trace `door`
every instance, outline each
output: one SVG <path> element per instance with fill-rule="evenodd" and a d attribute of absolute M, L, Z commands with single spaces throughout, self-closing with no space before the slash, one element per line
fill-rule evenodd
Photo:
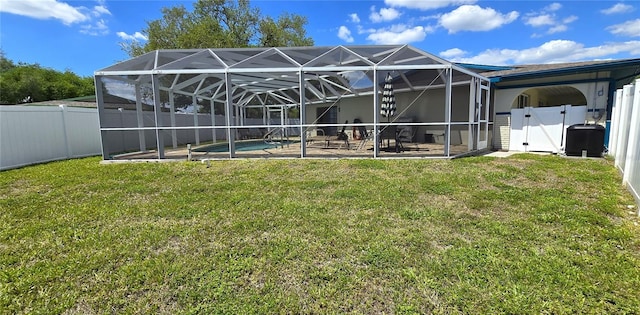
<path fill-rule="evenodd" d="M 321 125 L 324 124 L 337 124 L 338 118 L 338 114 L 337 107 L 333 106 L 329 107 L 321 107 L 316 109 L 316 118 L 317 116 L 316 122 Z M 337 135 L 337 126 L 319 126 L 318 128 L 323 130 L 325 135 Z"/>
<path fill-rule="evenodd" d="M 489 124 L 489 107 L 490 97 L 489 82 L 483 81 L 478 80 L 480 88 L 479 89 L 479 108 L 480 118 L 479 116 L 478 150 L 487 148 L 488 144 L 489 132 L 488 128 Z"/>
<path fill-rule="evenodd" d="M 487 148 L 488 144 L 488 128 L 489 106 L 489 99 L 490 95 L 488 82 L 484 82 L 478 79 L 474 79 L 475 83 L 471 85 L 471 93 L 472 105 L 470 108 L 470 116 L 471 126 L 469 144 L 469 149 L 478 150 Z"/>

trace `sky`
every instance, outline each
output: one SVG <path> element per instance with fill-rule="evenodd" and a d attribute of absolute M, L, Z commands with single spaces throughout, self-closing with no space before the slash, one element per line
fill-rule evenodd
<path fill-rule="evenodd" d="M 411 0 L 387 0 L 373 1 L 351 0 L 334 1 L 310 0 L 252 0 L 251 5 L 260 9 L 263 15 L 276 18 L 284 13 L 298 14 L 308 19 L 306 30 L 317 46 L 391 44 L 408 44 L 448 60 L 456 62 L 492 65 L 513 65 L 635 58 L 640 58 L 640 0 L 628 1 L 549 1 Z M 130 58 L 121 48 L 121 44 L 133 41 L 145 42 L 146 38 L 142 32 L 148 22 L 162 17 L 161 8 L 182 5 L 190 10 L 194 1 L 144 0 L 0 0 L 0 48 L 7 58 L 16 62 L 37 63 L 44 67 L 62 71 L 70 70 L 81 76 L 92 76 L 93 72 Z"/>

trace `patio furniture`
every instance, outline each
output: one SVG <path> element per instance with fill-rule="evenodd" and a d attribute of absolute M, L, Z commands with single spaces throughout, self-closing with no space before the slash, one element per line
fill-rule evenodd
<path fill-rule="evenodd" d="M 338 135 L 331 136 L 327 136 L 325 140 L 326 142 L 326 148 L 330 147 L 331 142 L 335 141 L 339 141 L 340 143 L 339 149 L 341 149 L 345 144 L 347 149 L 349 149 L 350 148 L 349 137 L 345 132 L 346 128 L 346 123 L 347 125 L 348 121 L 349 120 L 345 121 L 345 126 L 342 127 L 341 131 L 336 134 Z"/>
<path fill-rule="evenodd" d="M 310 129 L 306 131 L 306 145 L 308 146 L 316 142 L 322 142 L 324 147 L 324 141 L 325 141 L 327 137 L 326 136 L 323 129 L 319 128 L 315 127 L 317 128 Z"/>
<path fill-rule="evenodd" d="M 388 140 L 387 141 L 387 145 L 384 151 L 390 152 L 394 152 L 398 153 L 402 151 L 404 148 L 399 138 L 399 134 L 400 130 L 398 129 L 396 125 L 388 125 L 390 126 L 383 127 L 380 131 L 380 135 L 379 139 L 381 146 L 384 144 L 384 139 Z M 390 144 L 390 139 L 394 139 L 394 145 L 392 148 Z"/>

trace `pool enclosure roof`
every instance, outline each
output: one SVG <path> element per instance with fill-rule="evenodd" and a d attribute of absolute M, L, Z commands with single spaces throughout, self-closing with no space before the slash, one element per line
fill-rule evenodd
<path fill-rule="evenodd" d="M 373 89 L 374 81 L 380 87 L 387 72 L 392 73 L 396 91 L 421 89 L 445 84 L 443 70 L 452 68 L 452 83 L 459 81 L 467 82 L 473 77 L 489 80 L 480 75 L 409 45 L 372 45 L 368 46 L 335 46 L 313 47 L 186 49 L 166 50 L 157 50 L 94 72 L 96 76 L 103 76 L 134 84 L 148 85 L 152 83 L 152 76 L 161 77 L 160 90 L 216 101 L 225 101 L 228 95 L 224 84 L 233 86 L 232 96 L 234 103 L 241 106 L 270 104 L 289 105 L 301 104 L 301 94 L 306 103 L 320 102 L 349 95 L 371 94 L 380 89 Z"/>

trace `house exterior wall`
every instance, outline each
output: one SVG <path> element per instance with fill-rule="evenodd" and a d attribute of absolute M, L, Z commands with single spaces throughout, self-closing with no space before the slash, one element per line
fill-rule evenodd
<path fill-rule="evenodd" d="M 503 150 L 508 150 L 510 139 L 510 126 L 511 114 L 496 114 L 494 121 L 494 135 L 492 144 L 494 149 Z"/>
<path fill-rule="evenodd" d="M 608 98 L 609 81 L 598 81 L 600 82 L 567 84 L 557 84 L 560 86 L 565 86 L 572 87 L 580 91 L 585 97 L 587 101 L 587 104 L 554 104 L 552 100 L 540 98 L 535 90 L 536 86 L 519 87 L 515 88 L 497 89 L 494 90 L 494 104 L 496 112 L 509 112 L 513 107 L 514 102 L 518 96 L 526 91 L 529 94 L 532 107 L 538 107 L 539 102 L 541 102 L 545 105 L 586 105 L 591 109 L 595 108 L 600 109 L 606 109 Z"/>
<path fill-rule="evenodd" d="M 397 108 L 395 117 L 391 119 L 392 122 L 439 123 L 445 124 L 445 89 L 440 88 L 423 91 L 401 92 L 395 94 Z M 352 123 L 357 117 L 364 123 L 373 123 L 374 111 L 374 103 L 373 94 L 353 97 L 345 97 L 336 102 L 331 102 L 319 104 L 310 104 L 306 106 L 305 124 L 314 124 L 317 118 L 316 113 L 317 108 L 331 106 L 335 104 L 338 108 L 337 124 L 342 124 L 346 121 Z M 452 144 L 468 144 L 469 98 L 469 86 L 457 86 L 452 88 L 452 104 L 451 121 L 462 124 L 452 126 Z M 424 142 L 426 133 L 437 135 L 444 134 L 445 126 L 437 125 L 433 126 L 417 126 L 415 141 Z M 381 116 L 380 123 L 387 123 L 387 118 Z"/>

